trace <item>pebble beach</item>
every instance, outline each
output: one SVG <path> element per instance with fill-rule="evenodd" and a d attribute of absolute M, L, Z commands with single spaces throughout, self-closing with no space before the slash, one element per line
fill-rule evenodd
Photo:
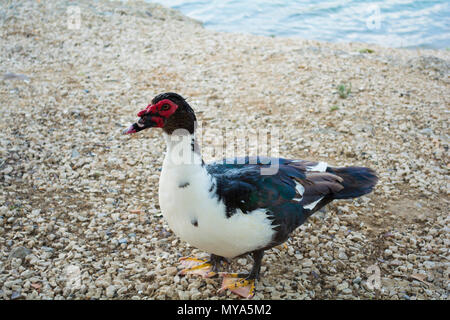
<path fill-rule="evenodd" d="M 308 40 L 217 32 L 205 29 L 201 23 L 160 5 L 136 1 L 127 3 L 108 1 L 28 1 L 2 1 L 0 12 L 0 299 L 241 299 L 229 292 L 219 294 L 221 280 L 178 276 L 178 258 L 185 256 L 204 258 L 209 255 L 179 240 L 164 221 L 158 203 L 158 183 L 165 147 L 159 130 L 147 130 L 128 137 L 120 132 L 135 121 L 137 112 L 147 106 L 156 94 L 169 91 L 176 92 L 188 99 L 204 129 L 203 144 L 214 144 L 215 135 L 206 128 L 228 131 L 276 128 L 279 133 L 279 155 L 285 158 L 325 161 L 332 166 L 366 166 L 376 170 L 380 180 L 373 193 L 355 200 L 335 201 L 296 230 L 286 244 L 266 252 L 254 299 L 383 299 L 388 300 L 449 299 L 450 281 L 449 154 L 450 50 L 394 49 L 362 43 L 331 43 Z M 233 272 L 250 270 L 251 256 L 235 259 L 228 267 Z"/>

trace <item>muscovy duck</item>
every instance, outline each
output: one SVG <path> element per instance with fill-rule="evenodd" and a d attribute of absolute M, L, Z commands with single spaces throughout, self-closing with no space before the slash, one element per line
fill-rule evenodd
<path fill-rule="evenodd" d="M 195 137 L 196 117 L 192 108 L 183 97 L 175 93 L 170 92 L 157 95 L 147 107 L 138 113 L 139 120 L 122 133 L 127 134 L 135 133 L 151 127 L 162 128 L 167 148 L 159 183 L 159 203 L 164 217 L 175 234 L 191 245 L 211 254 L 210 260 L 190 258 L 181 258 L 181 263 L 184 267 L 180 274 L 199 274 L 205 277 L 223 275 L 222 291 L 228 289 L 244 297 L 251 298 L 255 291 L 255 281 L 259 276 L 264 251 L 284 243 L 292 232 L 315 212 L 335 199 L 347 199 L 359 197 L 372 191 L 378 180 L 374 170 L 363 167 L 330 167 L 324 162 L 318 162 L 260 157 L 245 157 L 207 164 L 203 162 Z M 218 268 L 227 259 L 240 256 L 252 253 L 254 264 L 249 274 L 219 273 Z M 262 169 L 267 168 L 276 160 L 279 169 L 271 175 L 262 174 Z"/>

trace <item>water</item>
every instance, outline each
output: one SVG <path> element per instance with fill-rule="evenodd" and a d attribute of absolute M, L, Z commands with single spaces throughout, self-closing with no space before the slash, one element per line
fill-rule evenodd
<path fill-rule="evenodd" d="M 305 0 L 198 0 L 146 0 L 150 2 L 157 2 L 179 10 L 186 15 L 203 22 L 205 27 L 219 31 L 247 33 L 270 36 L 297 37 L 334 42 L 348 42 L 353 41 L 371 43 L 392 47 L 450 48 L 450 0 L 424 1 L 400 0 L 378 1 L 356 0 L 325 0 L 321 1 Z"/>

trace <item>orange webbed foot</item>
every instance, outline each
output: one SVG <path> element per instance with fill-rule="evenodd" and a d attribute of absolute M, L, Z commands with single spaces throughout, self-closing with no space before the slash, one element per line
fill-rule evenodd
<path fill-rule="evenodd" d="M 201 277 L 205 278 L 209 278 L 215 276 L 217 273 L 213 271 L 213 265 L 207 260 L 187 257 L 180 258 L 180 265 L 184 268 L 178 274 L 184 276 L 190 274 L 203 276 Z"/>
<path fill-rule="evenodd" d="M 229 290 L 234 293 L 242 297 L 249 299 L 253 298 L 255 291 L 255 279 L 250 279 L 247 277 L 243 277 L 243 274 L 233 273 L 220 273 L 219 275 L 223 277 L 222 285 L 218 292 L 222 292 L 226 290 Z"/>

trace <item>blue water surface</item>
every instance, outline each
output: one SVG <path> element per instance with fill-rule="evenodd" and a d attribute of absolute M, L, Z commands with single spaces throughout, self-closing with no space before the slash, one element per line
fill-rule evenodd
<path fill-rule="evenodd" d="M 335 42 L 360 42 L 373 43 L 390 47 L 405 47 L 450 48 L 450 0 L 423 1 L 401 0 L 378 1 L 358 0 L 325 0 L 321 1 L 303 0 L 201 0 L 146 0 L 150 2 L 156 2 L 180 10 L 183 14 L 203 22 L 205 27 L 219 31 L 247 33 L 270 36 L 284 36 Z"/>

